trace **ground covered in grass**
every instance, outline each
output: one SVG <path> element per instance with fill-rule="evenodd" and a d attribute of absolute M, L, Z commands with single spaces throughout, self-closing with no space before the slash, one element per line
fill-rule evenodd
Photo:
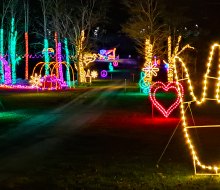
<path fill-rule="evenodd" d="M 180 121 L 178 110 L 174 111 L 168 119 L 164 118 L 155 108 L 152 116 L 152 107 L 148 97 L 139 92 L 139 89 L 135 86 L 112 88 L 105 92 L 102 96 L 107 99 L 104 103 L 104 108 L 98 118 L 85 123 L 77 130 L 63 137 L 55 147 L 42 157 L 36 154 L 36 158 L 35 163 L 32 163 L 34 167 L 21 170 L 1 170 L 0 179 L 0 189 L 19 189 L 23 190 L 38 189 L 101 189 L 138 189 L 219 189 L 220 185 L 220 178 L 217 176 L 195 176 L 192 161 L 183 136 L 181 126 L 177 127 Z M 41 111 L 46 112 L 68 103 L 94 87 L 83 87 L 72 91 L 62 92 L 5 92 L 1 93 L 1 98 L 4 109 L 1 114 L 8 112 L 8 118 L 14 118 L 13 122 L 5 116 L 0 117 L 0 126 L 4 128 L 0 134 L 7 133 L 7 129 L 5 126 L 16 128 L 16 124 L 28 119 L 28 118 Z M 218 114 L 212 114 L 213 119 L 208 115 L 210 108 L 206 106 L 206 111 L 202 110 L 195 115 L 194 119 L 200 121 L 219 121 Z M 82 106 L 91 103 L 99 97 L 100 93 L 91 93 L 81 98 Z M 213 138 L 209 136 L 209 131 L 193 133 L 199 146 L 204 145 L 200 142 L 204 136 L 211 141 Z M 162 156 L 163 151 L 175 129 L 177 129 L 165 152 Z M 220 144 L 214 146 L 214 150 L 207 149 L 207 151 L 212 151 L 217 152 Z M 212 112 L 218 113 L 217 107 L 213 107 Z M 9 115 L 12 113 L 19 113 L 20 110 L 21 115 Z M 214 137 L 218 137 L 218 133 L 215 132 Z M 198 119 L 202 114 L 202 120 Z M 2 156 L 8 155 L 4 152 Z M 93 110 L 88 110 L 88 112 L 93 112 Z"/>

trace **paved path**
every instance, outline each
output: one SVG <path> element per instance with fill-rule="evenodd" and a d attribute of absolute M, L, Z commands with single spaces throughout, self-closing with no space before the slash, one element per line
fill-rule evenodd
<path fill-rule="evenodd" d="M 0 137 L 0 181 L 9 178 L 18 173 L 24 172 L 33 169 L 39 165 L 39 163 L 44 162 L 48 154 L 58 148 L 62 148 L 61 143 L 72 135 L 78 130 L 100 117 L 107 104 L 109 95 L 112 95 L 113 91 L 111 86 L 103 88 L 98 88 L 84 93 L 61 107 L 49 112 L 37 115 L 34 117 L 20 124 L 15 128 Z M 94 94 L 99 94 L 93 102 L 86 103 L 87 99 Z"/>

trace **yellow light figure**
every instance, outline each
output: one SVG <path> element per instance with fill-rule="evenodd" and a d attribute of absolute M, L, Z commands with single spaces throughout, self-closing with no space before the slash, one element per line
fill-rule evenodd
<path fill-rule="evenodd" d="M 194 164 L 194 168 L 195 174 L 200 175 L 220 175 L 219 170 L 220 168 L 215 165 L 206 164 L 201 161 L 199 156 L 193 143 L 193 139 L 191 137 L 189 133 L 189 129 L 194 128 L 220 127 L 220 125 L 215 125 L 193 126 L 188 126 L 187 122 L 187 118 L 185 113 L 188 106 L 189 107 L 192 103 L 196 103 L 200 105 L 204 104 L 206 101 L 210 100 L 214 100 L 220 103 L 220 97 L 219 93 L 220 89 L 220 66 L 219 64 L 218 71 L 218 76 L 216 77 L 210 76 L 210 74 L 215 49 L 218 48 L 220 49 L 220 44 L 213 44 L 210 51 L 210 55 L 208 59 L 206 72 L 204 76 L 203 85 L 203 91 L 200 99 L 196 97 L 192 83 L 190 78 L 190 74 L 186 66 L 186 65 L 180 57 L 176 56 L 174 58 L 174 67 L 175 77 L 176 81 L 180 81 L 184 80 L 187 81 L 190 94 L 193 100 L 185 102 L 183 97 L 181 100 L 180 111 L 182 119 L 183 131 L 185 138 L 185 140 L 191 153 L 193 162 Z M 208 83 L 210 79 L 214 80 L 216 84 L 216 88 L 214 97 L 207 97 L 207 92 L 209 88 Z M 180 79 L 178 78 L 177 69 L 177 61 L 180 62 L 183 69 L 186 77 L 184 79 Z M 206 171 L 210 171 L 210 174 L 209 172 L 205 173 L 197 173 L 197 167 L 201 167 L 199 168 Z M 219 59 L 220 61 L 220 57 L 219 55 Z"/>
<path fill-rule="evenodd" d="M 152 63 L 153 50 L 153 46 L 150 42 L 150 39 L 146 39 L 145 42 L 145 60 L 144 67 L 142 69 L 146 74 L 145 78 L 144 79 L 145 82 L 147 82 L 151 83 L 152 81 L 152 75 L 157 76 L 157 72 L 159 71 L 159 68 L 156 68 Z"/>
<path fill-rule="evenodd" d="M 145 60 L 144 67 L 150 66 L 150 65 L 152 61 L 153 51 L 152 53 L 153 49 L 152 44 L 151 44 L 149 39 L 146 39 L 145 42 Z"/>
<path fill-rule="evenodd" d="M 83 55 L 83 43 L 85 39 L 85 34 L 83 29 L 80 34 L 79 39 L 77 41 L 76 45 L 78 60 L 78 65 L 77 69 L 78 73 L 78 81 L 79 83 L 83 83 L 86 82 L 86 73 L 84 69 L 84 64 L 83 60 L 84 62 Z"/>
<path fill-rule="evenodd" d="M 91 72 L 91 77 L 94 79 L 98 77 L 98 72 L 94 70 L 92 71 Z"/>
<path fill-rule="evenodd" d="M 146 74 L 146 77 L 151 78 L 153 77 L 151 76 L 157 76 L 157 72 L 159 71 L 159 67 L 158 69 L 155 65 L 151 65 L 142 69 Z"/>
<path fill-rule="evenodd" d="M 170 35 L 168 38 L 168 61 L 169 65 L 168 72 L 168 82 L 173 82 L 174 76 L 174 62 L 175 57 L 179 56 L 182 52 L 188 48 L 195 49 L 188 44 L 186 45 L 180 50 L 179 49 L 180 42 L 182 38 L 180 35 L 178 38 L 178 40 L 174 49 L 174 51 L 172 54 L 172 40 Z"/>
<path fill-rule="evenodd" d="M 97 54 L 93 53 L 94 54 L 90 53 L 85 53 L 83 56 L 83 63 L 87 66 L 91 63 L 95 61 L 97 57 Z"/>
<path fill-rule="evenodd" d="M 42 86 L 41 79 L 41 75 L 38 75 L 36 72 L 34 76 L 31 76 L 31 77 L 30 81 L 29 81 L 32 86 L 32 87 L 36 87 L 37 88 L 41 86 Z"/>

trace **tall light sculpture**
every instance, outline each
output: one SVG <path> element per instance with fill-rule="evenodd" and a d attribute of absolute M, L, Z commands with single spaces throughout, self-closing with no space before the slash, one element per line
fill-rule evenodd
<path fill-rule="evenodd" d="M 67 66 L 66 71 L 66 78 L 68 87 L 72 86 L 71 85 L 70 76 L 70 69 L 69 71 L 70 67 L 70 60 L 69 56 L 68 41 L 66 37 L 64 40 L 65 54 Z"/>

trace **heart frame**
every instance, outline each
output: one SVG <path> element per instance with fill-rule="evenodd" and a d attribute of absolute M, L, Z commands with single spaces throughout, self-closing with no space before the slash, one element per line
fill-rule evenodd
<path fill-rule="evenodd" d="M 153 84 L 150 89 L 150 93 L 149 96 L 152 103 L 164 116 L 165 117 L 167 118 L 173 111 L 175 109 L 180 105 L 181 99 L 183 97 L 184 93 L 183 86 L 178 82 L 170 82 L 167 84 L 162 83 L 164 82 L 158 81 Z M 164 106 L 159 103 L 156 98 L 156 94 L 159 89 L 163 89 L 166 93 L 167 92 L 171 89 L 175 90 L 177 95 L 176 101 L 172 104 L 170 106 L 168 109 L 165 109 Z"/>

